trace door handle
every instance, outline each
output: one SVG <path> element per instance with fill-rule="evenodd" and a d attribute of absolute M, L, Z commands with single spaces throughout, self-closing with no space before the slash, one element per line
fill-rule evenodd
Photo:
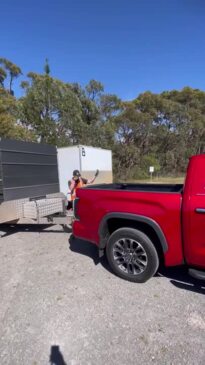
<path fill-rule="evenodd" d="M 196 207 L 195 212 L 201 214 L 205 214 L 205 208 L 197 208 Z"/>

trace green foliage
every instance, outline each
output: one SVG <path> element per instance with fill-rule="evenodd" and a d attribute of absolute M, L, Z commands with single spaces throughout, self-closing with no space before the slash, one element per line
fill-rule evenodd
<path fill-rule="evenodd" d="M 50 75 L 50 67 L 48 61 L 48 59 L 46 59 L 45 66 L 44 65 L 44 70 L 46 75 Z"/>
<path fill-rule="evenodd" d="M 80 143 L 83 133 L 83 126 L 81 108 L 80 102 L 75 94 L 72 90 L 71 86 L 53 78 L 47 74 L 43 75 L 32 73 L 28 74 L 29 81 L 21 84 L 25 91 L 25 96 L 20 99 L 20 118 L 23 124 L 31 129 L 39 141 L 62 146 L 63 145 L 68 145 L 72 143 Z"/>
<path fill-rule="evenodd" d="M 5 70 L 1 67 L 0 68 L 0 86 L 3 87 L 4 87 L 4 82 L 7 76 L 7 74 Z"/>
<path fill-rule="evenodd" d="M 89 126 L 91 126 L 95 125 L 98 121 L 100 117 L 100 113 L 98 107 L 95 102 L 95 101 L 90 99 L 87 94 L 86 90 L 83 89 L 80 85 L 76 83 L 71 85 L 72 90 L 75 94 L 80 102 L 81 106 L 82 119 L 85 124 Z"/>
<path fill-rule="evenodd" d="M 160 171 L 160 165 L 158 160 L 155 155 L 149 154 L 151 155 L 147 155 L 143 156 L 140 162 L 140 167 L 146 174 L 147 177 L 149 174 L 149 168 L 150 166 L 154 166 L 154 170 L 155 174 L 158 174 Z"/>
<path fill-rule="evenodd" d="M 2 71 L 4 71 L 3 78 L 3 83 L 5 80 L 7 76 L 9 79 L 9 91 L 11 95 L 13 92 L 12 88 L 13 80 L 22 74 L 20 67 L 19 67 L 10 61 L 5 58 L 0 58 L 0 63 L 3 67 L 3 70 L 1 67 L 0 75 L 1 75 L 0 79 L 2 79 Z M 2 82 L 1 83 L 2 85 Z"/>
<path fill-rule="evenodd" d="M 112 94 L 102 94 L 100 98 L 100 109 L 101 117 L 103 120 L 107 120 L 117 115 L 122 109 L 122 103 L 121 101 L 116 95 Z"/>
<path fill-rule="evenodd" d="M 149 176 L 149 166 L 154 166 L 155 174 L 175 176 L 184 173 L 190 156 L 205 151 L 205 92 L 197 89 L 186 87 L 180 91 L 176 90 L 166 91 L 160 94 L 154 94 L 149 91 L 142 93 L 133 101 L 125 102 L 120 100 L 116 95 L 104 93 L 104 87 L 101 82 L 92 79 L 85 88 L 76 83 L 72 84 L 65 83 L 52 77 L 48 60 L 46 60 L 43 75 L 31 72 L 27 75 L 27 79 L 20 84 L 24 92 L 23 98 L 17 99 L 12 95 L 12 83 L 21 73 L 21 68 L 4 58 L 0 58 L 0 136 L 25 140 L 31 140 L 63 146 L 82 144 L 105 148 L 112 149 L 115 179 L 122 180 L 145 178 Z"/>
<path fill-rule="evenodd" d="M 96 100 L 102 93 L 104 91 L 104 87 L 102 83 L 98 81 L 92 79 L 86 87 L 86 89 L 85 87 L 88 96 L 92 101 Z"/>
<path fill-rule="evenodd" d="M 12 96 L 11 96 L 9 92 L 0 87 L 0 137 L 17 139 L 26 140 L 32 140 L 34 137 L 30 131 L 22 126 L 20 123 L 17 123 L 18 108 L 18 104 L 16 99 Z"/>
<path fill-rule="evenodd" d="M 134 146 L 140 157 L 140 163 L 137 163 L 130 173 L 128 167 L 126 169 L 130 178 L 146 177 L 149 166 L 154 166 L 156 173 L 160 171 L 160 174 L 164 175 L 168 174 L 173 175 L 184 173 L 187 165 L 188 159 L 192 154 L 202 153 L 205 149 L 205 92 L 189 88 L 185 88 L 181 91 L 175 91 L 167 92 L 157 95 L 150 92 L 145 92 L 132 102 L 124 103 L 124 108 L 120 115 L 115 118 L 116 126 L 116 132 L 118 140 L 128 146 Z"/>

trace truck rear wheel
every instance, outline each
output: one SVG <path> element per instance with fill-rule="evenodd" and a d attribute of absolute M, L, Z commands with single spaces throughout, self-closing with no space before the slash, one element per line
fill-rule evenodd
<path fill-rule="evenodd" d="M 141 283 L 145 282 L 153 276 L 156 272 L 158 268 L 159 264 L 159 260 L 157 252 L 155 247 L 150 239 L 142 232 L 132 228 L 120 228 L 111 235 L 107 244 L 106 251 L 108 261 L 111 267 L 115 274 L 126 280 L 133 282 Z"/>

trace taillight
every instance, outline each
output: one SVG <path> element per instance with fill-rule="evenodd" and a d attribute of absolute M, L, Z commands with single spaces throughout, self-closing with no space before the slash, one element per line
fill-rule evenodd
<path fill-rule="evenodd" d="M 80 218 L 78 214 L 78 204 L 80 199 L 79 198 L 75 198 L 75 200 L 73 202 L 73 208 L 74 216 L 76 220 L 79 220 Z"/>

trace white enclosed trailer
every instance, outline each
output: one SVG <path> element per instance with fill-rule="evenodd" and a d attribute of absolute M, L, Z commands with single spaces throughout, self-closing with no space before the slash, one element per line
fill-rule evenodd
<path fill-rule="evenodd" d="M 78 145 L 80 146 L 67 147 L 58 149 L 58 165 L 59 179 L 60 191 L 66 195 L 68 194 L 68 181 L 72 179 L 73 174 L 73 170 L 79 170 L 82 176 L 88 179 L 92 179 L 97 169 L 101 172 L 100 173 L 96 180 L 96 183 L 112 183 L 113 179 L 112 166 L 112 151 L 104 149 L 87 146 Z"/>

